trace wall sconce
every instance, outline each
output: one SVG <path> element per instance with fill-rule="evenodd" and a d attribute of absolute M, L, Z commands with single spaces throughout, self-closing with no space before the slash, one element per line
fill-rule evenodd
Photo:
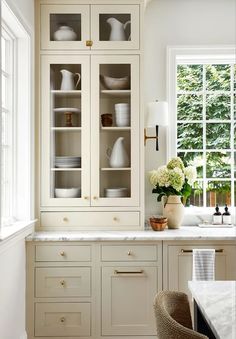
<path fill-rule="evenodd" d="M 155 101 L 157 102 L 152 102 L 148 103 L 146 121 L 146 127 L 144 130 L 144 144 L 146 147 L 146 141 L 149 139 L 156 139 L 156 148 L 157 152 L 159 150 L 158 137 L 158 127 L 161 126 L 167 126 L 168 124 L 168 103 L 163 101 L 164 102 Z M 156 127 L 156 136 L 147 136 L 146 131 L 147 133 L 147 128 L 154 128 L 152 127 Z"/>

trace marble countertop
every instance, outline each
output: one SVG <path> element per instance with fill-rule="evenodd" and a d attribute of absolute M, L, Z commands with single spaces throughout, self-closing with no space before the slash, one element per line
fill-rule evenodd
<path fill-rule="evenodd" d="M 36 232 L 26 238 L 27 241 L 146 241 L 179 240 L 216 240 L 223 241 L 221 240 L 229 241 L 236 240 L 236 228 L 203 228 L 190 226 L 188 227 L 182 227 L 178 229 L 173 230 L 167 229 L 161 232 L 155 232 L 151 230 L 139 231 L 72 231 Z"/>
<path fill-rule="evenodd" d="M 203 314 L 211 329 L 217 339 L 236 339 L 236 281 L 195 281 L 193 282 L 189 282 L 189 288 L 198 306 Z"/>

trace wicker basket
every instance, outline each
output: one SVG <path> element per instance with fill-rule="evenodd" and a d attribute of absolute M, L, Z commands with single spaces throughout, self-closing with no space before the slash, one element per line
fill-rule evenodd
<path fill-rule="evenodd" d="M 167 224 L 167 218 L 163 217 L 152 217 L 149 219 L 150 223 L 151 226 L 154 231 L 162 231 L 166 228 Z"/>

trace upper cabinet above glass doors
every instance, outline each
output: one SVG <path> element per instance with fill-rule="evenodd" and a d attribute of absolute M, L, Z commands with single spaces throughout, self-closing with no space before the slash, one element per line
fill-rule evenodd
<path fill-rule="evenodd" d="M 47 5 L 41 4 L 41 49 L 46 50 L 50 49 L 55 50 L 76 50 L 81 49 L 85 50 L 94 49 L 99 50 L 136 49 L 140 48 L 139 40 L 140 38 L 139 25 L 139 5 L 121 5 L 117 4 L 107 5 L 77 5 L 73 4 L 63 5 Z"/>

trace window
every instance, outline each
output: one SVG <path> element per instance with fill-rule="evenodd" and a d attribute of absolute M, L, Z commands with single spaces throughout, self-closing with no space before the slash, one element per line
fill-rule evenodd
<path fill-rule="evenodd" d="M 0 155 L 1 167 L 0 171 L 1 181 L 1 187 L 0 214 L 1 218 L 0 227 L 0 232 L 3 227 L 16 225 L 23 221 L 27 222 L 31 219 L 32 201 L 32 196 L 31 192 L 32 184 L 32 172 L 31 147 L 32 143 L 31 128 L 31 109 L 32 105 L 31 100 L 31 64 L 30 41 L 30 35 L 25 27 L 8 6 L 4 0 L 1 3 L 1 101 L 0 131 L 1 149 Z"/>
<path fill-rule="evenodd" d="M 216 204 L 234 206 L 236 195 L 236 169 L 235 165 L 236 153 L 236 113 L 235 109 L 236 97 L 236 72 L 235 57 L 233 51 L 213 50 L 209 51 L 191 50 L 185 56 L 183 50 L 175 50 L 170 58 L 173 63 L 170 67 L 169 78 L 173 80 L 174 85 L 170 86 L 169 99 L 174 122 L 171 128 L 171 156 L 179 156 L 188 165 L 197 166 L 198 179 L 187 205 L 198 207 L 214 207 Z"/>
<path fill-rule="evenodd" d="M 14 153 L 15 149 L 14 144 L 14 72 L 13 60 L 14 58 L 14 41 L 15 37 L 11 34 L 10 30 L 3 22 L 2 26 L 1 43 L 1 58 L 2 62 L 1 67 L 2 100 L 1 115 L 1 122 L 2 124 L 1 129 L 2 133 L 1 156 L 1 210 L 2 224 L 5 225 L 11 224 L 15 221 L 13 220 L 14 200 L 13 192 L 14 180 Z"/>

